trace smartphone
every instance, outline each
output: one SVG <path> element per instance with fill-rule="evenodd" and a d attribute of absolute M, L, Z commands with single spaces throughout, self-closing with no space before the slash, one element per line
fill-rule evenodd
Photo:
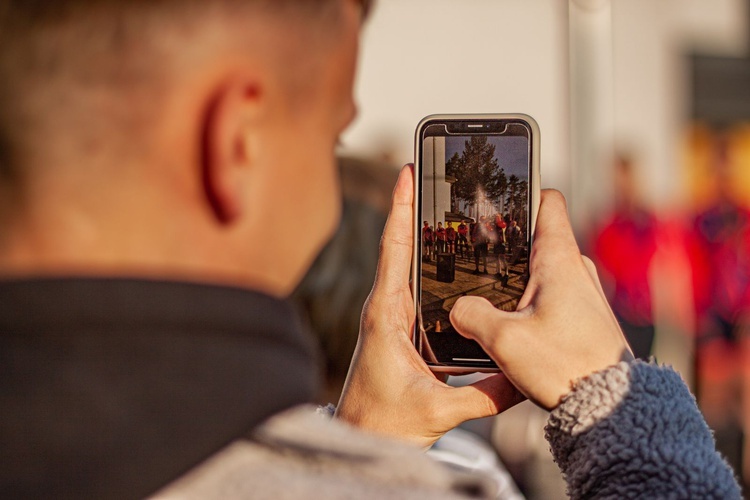
<path fill-rule="evenodd" d="M 463 115 L 430 115 L 420 122 L 415 133 L 415 191 L 414 248 L 412 284 L 416 318 L 413 336 L 415 347 L 433 371 L 461 373 L 499 371 L 498 367 L 477 342 L 464 338 L 452 327 L 449 317 L 452 306 L 461 296 L 472 295 L 485 297 L 497 308 L 510 311 L 515 310 L 528 282 L 530 253 L 540 199 L 540 178 L 539 167 L 540 131 L 534 119 L 524 114 L 467 114 Z"/>

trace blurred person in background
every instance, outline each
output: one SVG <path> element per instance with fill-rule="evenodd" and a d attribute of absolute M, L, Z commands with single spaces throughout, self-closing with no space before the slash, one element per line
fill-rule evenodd
<path fill-rule="evenodd" d="M 693 218 L 687 244 L 693 272 L 693 291 L 696 316 L 696 359 L 697 391 L 699 402 L 709 424 L 715 431 L 718 447 L 738 472 L 742 469 L 742 441 L 747 428 L 744 424 L 750 416 L 742 416 L 742 388 L 745 357 L 742 351 L 742 332 L 747 330 L 748 311 L 750 311 L 750 210 L 736 200 L 732 187 L 733 178 L 731 170 L 732 162 L 731 145 L 728 134 L 720 133 L 714 138 L 711 154 L 711 167 L 716 190 L 712 202 Z"/>
<path fill-rule="evenodd" d="M 343 206 L 341 222 L 332 239 L 317 258 L 293 295 L 293 299 L 302 307 L 304 314 L 321 345 L 324 374 L 324 391 L 318 399 L 323 403 L 338 400 L 356 344 L 362 308 L 373 284 L 378 258 L 378 248 L 388 212 L 391 192 L 398 172 L 392 165 L 352 158 L 340 158 L 338 162 L 342 181 Z M 432 248 L 431 230 L 426 220 L 422 229 L 424 239 L 429 241 L 429 245 L 424 243 L 425 257 L 429 259 L 428 248 Z"/>
<path fill-rule="evenodd" d="M 594 238 L 593 250 L 611 306 L 636 357 L 647 360 L 651 352 L 654 340 L 655 330 L 652 309 L 652 298 L 649 280 L 652 261 L 657 249 L 658 225 L 656 217 L 644 207 L 639 198 L 639 193 L 632 156 L 620 152 L 614 158 L 614 210 L 612 216 L 603 223 Z"/>

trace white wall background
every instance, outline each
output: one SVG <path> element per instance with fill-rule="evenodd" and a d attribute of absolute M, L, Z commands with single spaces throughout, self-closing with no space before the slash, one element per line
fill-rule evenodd
<path fill-rule="evenodd" d="M 391 150 L 393 162 L 402 164 L 413 159 L 414 128 L 423 116 L 436 113 L 495 112 L 523 112 L 531 115 L 539 122 L 542 132 L 542 161 L 543 183 L 561 186 L 565 182 L 568 157 L 567 139 L 566 1 L 553 0 L 379 0 L 364 32 L 358 80 L 359 117 L 344 138 L 344 152 L 371 156 L 380 154 L 384 148 Z"/>
<path fill-rule="evenodd" d="M 611 188 L 593 183 L 581 190 L 571 190 L 571 184 L 587 174 L 571 168 L 571 99 L 568 47 L 568 0 L 379 0 L 363 35 L 357 90 L 360 115 L 343 138 L 342 153 L 381 158 L 385 151 L 396 165 L 413 159 L 413 135 L 416 124 L 426 114 L 458 112 L 525 112 L 536 118 L 542 130 L 542 186 L 559 188 L 590 212 L 594 208 L 595 190 Z M 742 55 L 746 52 L 748 14 L 745 0 L 569 0 L 580 7 L 593 8 L 606 4 L 611 16 L 611 64 L 603 70 L 611 72 L 611 77 L 599 80 L 612 88 L 600 89 L 612 99 L 606 126 L 613 142 L 633 147 L 640 158 L 640 177 L 648 203 L 666 207 L 678 201 L 681 187 L 678 148 L 690 95 L 683 55 L 693 49 L 708 53 Z M 609 168 L 604 138 L 592 137 L 588 144 L 600 151 L 601 162 L 593 161 L 589 168 Z M 586 99 L 573 99 L 577 107 Z"/>
<path fill-rule="evenodd" d="M 429 137 L 424 139 L 424 160 L 422 202 L 423 210 L 422 219 L 430 224 L 436 231 L 438 222 L 442 222 L 446 228 L 445 213 L 451 210 L 451 186 L 445 179 L 446 175 L 445 154 L 445 137 Z M 420 228 L 423 222 L 420 221 Z"/>

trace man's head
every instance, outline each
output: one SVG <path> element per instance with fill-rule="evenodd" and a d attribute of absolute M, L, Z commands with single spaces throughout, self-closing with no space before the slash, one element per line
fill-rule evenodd
<path fill-rule="evenodd" d="M 61 0 L 55 2 L 0 0 L 0 228 L 0 272 L 145 273 L 194 277 L 253 285 L 279 295 L 289 292 L 335 227 L 341 205 L 333 151 L 339 135 L 354 115 L 352 89 L 362 5 L 354 0 Z M 256 252 L 259 227 L 278 227 L 301 212 L 315 237 L 300 239 L 281 230 L 270 233 L 263 253 Z"/>
<path fill-rule="evenodd" d="M 428 227 L 428 221 L 424 221 L 424 227 Z"/>
<path fill-rule="evenodd" d="M 442 222 L 438 222 L 437 225 L 438 223 L 438 228 L 442 228 L 443 224 L 442 226 Z"/>

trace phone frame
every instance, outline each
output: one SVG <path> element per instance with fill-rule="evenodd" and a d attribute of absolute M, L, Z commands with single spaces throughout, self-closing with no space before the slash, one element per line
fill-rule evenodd
<path fill-rule="evenodd" d="M 502 121 L 518 122 L 527 127 L 529 131 L 529 162 L 530 166 L 529 181 L 529 208 L 531 228 L 529 236 L 529 257 L 532 249 L 541 193 L 540 186 L 540 130 L 536 121 L 529 115 L 517 113 L 502 114 L 436 114 L 427 116 L 420 121 L 415 131 L 414 199 L 413 239 L 414 243 L 411 286 L 414 303 L 414 326 L 411 333 L 413 343 L 422 358 L 432 371 L 456 373 L 491 372 L 500 372 L 498 367 L 453 364 L 449 365 L 437 364 L 425 358 L 420 350 L 421 334 L 421 223 L 422 155 L 422 134 L 429 125 L 451 122 L 470 122 L 474 124 Z M 476 132 L 467 128 L 464 132 L 457 132 L 456 135 L 492 135 L 487 133 Z"/>

